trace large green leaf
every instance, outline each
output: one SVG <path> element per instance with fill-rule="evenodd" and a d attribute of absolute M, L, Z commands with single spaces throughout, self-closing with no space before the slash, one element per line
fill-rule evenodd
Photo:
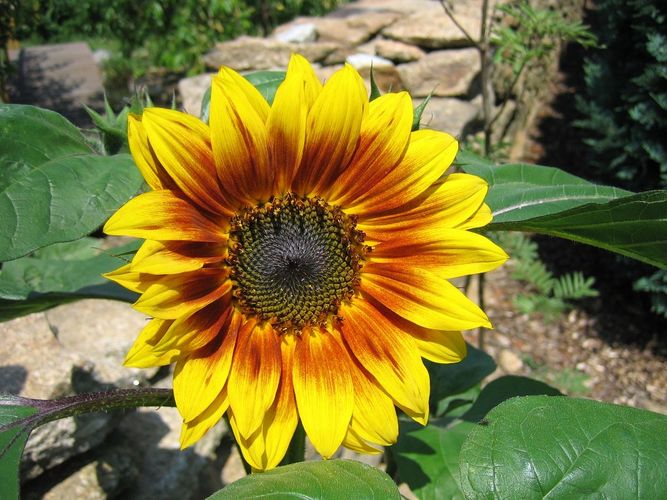
<path fill-rule="evenodd" d="M 586 205 L 556 214 L 524 221 L 520 223 L 507 225 L 503 228 L 542 233 L 565 238 L 603 248 L 662 268 L 667 270 L 667 191 L 650 191 L 617 199 L 601 205 Z"/>
<path fill-rule="evenodd" d="M 421 499 L 464 499 L 459 476 L 459 452 L 469 432 L 477 426 L 468 422 L 457 422 L 453 425 L 449 419 L 442 420 L 432 419 L 428 426 L 423 427 L 413 422 L 402 422 L 398 443 L 391 448 L 396 464 L 400 480 L 406 482 L 412 491 Z"/>
<path fill-rule="evenodd" d="M 94 152 L 76 127 L 56 113 L 30 106 L 0 104 L 0 218 L 0 262 L 15 259 L 46 245 L 80 238 L 95 230 L 118 208 L 141 188 L 142 178 L 129 155 L 102 156 Z"/>
<path fill-rule="evenodd" d="M 488 413 L 485 424 L 474 428 L 461 450 L 460 459 L 462 486 L 467 498 L 519 498 L 523 499 L 562 498 L 664 498 L 667 486 L 667 417 L 647 411 L 592 401 L 558 397 L 532 396 L 508 400 Z"/>
<path fill-rule="evenodd" d="M 467 344 L 467 357 L 463 361 L 453 364 L 439 364 L 426 361 L 425 364 L 428 368 L 431 379 L 431 387 L 430 404 L 432 413 L 436 415 L 442 415 L 451 404 L 450 397 L 461 393 L 477 385 L 488 375 L 495 371 L 496 366 L 492 358 L 483 351 Z"/>
<path fill-rule="evenodd" d="M 543 396 L 558 396 L 562 395 L 558 390 L 540 381 L 525 377 L 508 375 L 494 380 L 487 384 L 482 390 L 472 406 L 461 418 L 474 423 L 481 421 L 487 414 L 490 411 L 501 403 L 511 398 L 518 396 L 545 395 Z"/>
<path fill-rule="evenodd" d="M 33 407 L 13 404 L 12 396 L 0 396 L 0 498 L 10 500 L 19 498 L 19 465 L 22 452 L 30 432 L 33 428 L 14 424 L 18 421 L 36 413 L 37 409 Z"/>
<path fill-rule="evenodd" d="M 269 104 L 272 104 L 278 87 L 282 83 L 285 78 L 285 71 L 258 71 L 250 73 L 244 75 L 245 78 L 258 89 L 261 94 L 262 94 Z"/>
<path fill-rule="evenodd" d="M 515 227 L 505 227 L 501 224 L 521 222 L 546 215 L 551 215 L 580 206 L 595 203 L 606 203 L 612 200 L 626 196 L 632 193 L 617 188 L 597 185 L 553 167 L 525 164 L 516 164 L 496 165 L 466 151 L 460 151 L 455 162 L 467 172 L 484 178 L 489 184 L 490 188 L 486 200 L 493 212 L 493 222 L 489 229 L 511 229 Z"/>
<path fill-rule="evenodd" d="M 258 71 L 243 75 L 263 96 L 269 104 L 272 104 L 278 86 L 283 82 L 285 75 L 285 71 Z M 211 88 L 209 87 L 205 92 L 202 98 L 200 118 L 203 122 L 208 123 L 210 115 L 210 110 Z"/>
<path fill-rule="evenodd" d="M 57 305 L 84 298 L 106 298 L 133 302 L 138 296 L 103 278 L 102 274 L 111 271 L 124 264 L 127 258 L 125 254 L 138 249 L 139 241 L 133 241 L 123 246 L 104 251 L 97 250 L 103 245 L 102 239 L 84 238 L 78 241 L 51 245 L 40 250 L 33 255 L 5 263 L 0 271 L 0 321 L 27 314 L 44 310 Z"/>
<path fill-rule="evenodd" d="M 447 418 L 432 418 L 427 426 L 422 427 L 407 419 L 401 419 L 398 443 L 391 448 L 401 480 L 406 482 L 419 498 L 463 498 L 459 474 L 459 451 L 468 434 L 491 409 L 511 397 L 537 394 L 552 395 L 560 395 L 557 390 L 541 382 L 524 377 L 506 376 L 490 382 L 478 395 L 472 406 L 462 416 L 456 407 L 454 413 L 447 409 Z M 470 383 L 479 378 L 470 372 Z M 477 391 L 469 391 L 472 397 Z M 485 362 L 479 369 L 484 370 Z M 459 415 L 458 419 L 448 418 Z"/>
<path fill-rule="evenodd" d="M 400 499 L 399 491 L 389 476 L 380 470 L 359 462 L 347 460 L 329 460 L 317 462 L 304 462 L 283 466 L 264 473 L 252 474 L 233 483 L 212 495 L 209 499 L 220 500 L 229 499 L 276 498 L 287 499 L 291 498 L 303 500 L 308 499 Z"/>
<path fill-rule="evenodd" d="M 490 188 L 486 201 L 492 209 L 494 217 L 493 222 L 487 226 L 487 230 L 518 230 L 552 235 L 600 247 L 663 268 L 667 268 L 667 191 L 657 191 L 635 194 L 617 188 L 597 185 L 552 167 L 522 164 L 495 165 L 468 152 L 461 152 L 456 161 L 465 171 L 482 177 L 489 182 Z"/>

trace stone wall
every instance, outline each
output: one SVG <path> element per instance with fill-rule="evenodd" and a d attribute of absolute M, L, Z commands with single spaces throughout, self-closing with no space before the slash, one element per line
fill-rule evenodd
<path fill-rule="evenodd" d="M 293 51 L 302 54 L 312 63 L 321 79 L 325 80 L 346 62 L 355 67 L 368 82 L 371 64 L 380 90 L 409 90 L 416 105 L 431 93 L 433 98 L 422 117 L 422 126 L 446 131 L 460 137 L 476 130 L 480 124 L 479 55 L 455 24 L 447 17 L 437 0 L 360 0 L 349 4 L 323 17 L 302 17 L 278 27 L 269 38 L 245 37 L 220 43 L 204 57 L 207 67 L 214 71 L 224 65 L 242 72 L 285 68 Z M 178 85 L 184 109 L 194 114 L 199 114 L 202 95 L 210 83 L 210 74 L 205 74 L 182 80 Z M 482 0 L 456 1 L 455 11 L 458 21 L 471 33 L 478 34 L 480 30 L 480 12 Z"/>

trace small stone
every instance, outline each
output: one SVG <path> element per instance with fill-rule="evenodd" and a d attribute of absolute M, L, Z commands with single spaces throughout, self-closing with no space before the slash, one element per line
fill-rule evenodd
<path fill-rule="evenodd" d="M 127 353 L 142 330 L 148 322 L 146 315 L 136 311 L 127 303 L 111 300 L 89 299 L 53 308 L 45 313 L 51 329 L 63 347 L 79 354 L 92 362 L 99 371 L 104 370 L 108 376 L 102 377 L 118 386 L 132 386 L 145 382 L 147 378 L 156 373 L 157 369 L 149 370 L 123 367 L 123 362 Z"/>
<path fill-rule="evenodd" d="M 209 73 L 198 75 L 182 79 L 178 82 L 178 91 L 181 98 L 182 106 L 184 111 L 195 116 L 199 117 L 201 113 L 201 105 L 203 97 L 206 92 L 210 87 L 213 74 Z"/>
<path fill-rule="evenodd" d="M 422 115 L 420 123 L 420 128 L 427 128 L 446 132 L 455 137 L 461 138 L 474 132 L 477 128 L 480 112 L 479 108 L 470 102 L 454 98 L 432 97 L 429 101 Z"/>
<path fill-rule="evenodd" d="M 408 500 L 418 500 L 418 497 L 414 494 L 410 488 L 407 483 L 401 483 L 398 488 L 401 496 L 401 498 Z"/>
<path fill-rule="evenodd" d="M 480 69 L 480 62 L 478 53 L 475 48 L 465 49 L 442 50 L 429 53 L 417 61 L 396 66 L 400 76 L 405 86 L 412 95 L 418 97 L 423 97 L 432 93 L 436 96 L 448 97 L 463 96 L 469 93 L 472 84 Z"/>
<path fill-rule="evenodd" d="M 377 39 L 374 44 L 375 52 L 380 56 L 390 60 L 396 63 L 405 63 L 419 60 L 427 54 L 423 50 L 416 46 L 398 41 L 387 39 Z"/>
<path fill-rule="evenodd" d="M 59 112 L 78 126 L 89 126 L 92 122 L 82 105 L 86 105 L 96 110 L 102 110 L 104 91 L 102 73 L 89 46 L 85 43 L 75 42 L 27 47 L 21 49 L 17 74 L 20 83 L 16 103 L 32 104 Z"/>
<path fill-rule="evenodd" d="M 246 476 L 245 470 L 241 456 L 236 445 L 232 443 L 229 449 L 229 454 L 225 463 L 221 471 L 221 480 L 224 486 L 225 485 L 232 483 Z"/>
<path fill-rule="evenodd" d="M 520 372 L 524 365 L 522 361 L 513 351 L 506 349 L 500 351 L 498 358 L 498 364 L 500 368 L 506 372 L 511 374 Z"/>
<path fill-rule="evenodd" d="M 382 30 L 382 34 L 386 37 L 429 49 L 436 49 L 473 46 L 473 44 L 445 12 L 439 2 L 430 2 Z M 469 0 L 465 2 L 456 2 L 453 12 L 458 22 L 474 40 L 480 36 L 482 0 Z"/>
<path fill-rule="evenodd" d="M 394 67 L 394 64 L 390 60 L 377 56 L 361 53 L 356 53 L 346 57 L 346 62 L 358 70 L 366 69 L 372 67 L 374 70 L 382 68 Z"/>
<path fill-rule="evenodd" d="M 317 30 L 315 24 L 311 23 L 304 23 L 300 24 L 293 24 L 282 30 L 276 31 L 273 35 L 274 38 L 282 42 L 291 43 L 300 43 L 313 42 L 317 40 Z"/>

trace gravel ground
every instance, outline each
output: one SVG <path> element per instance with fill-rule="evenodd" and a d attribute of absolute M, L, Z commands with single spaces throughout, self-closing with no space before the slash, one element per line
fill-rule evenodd
<path fill-rule="evenodd" d="M 658 329 L 664 326 L 659 319 L 655 324 L 637 321 L 637 309 L 630 304 L 629 308 L 610 311 L 603 302 L 604 298 L 588 299 L 588 310 L 573 309 L 554 322 L 545 322 L 538 314 L 528 315 L 517 312 L 512 303 L 512 297 L 523 291 L 523 285 L 509 276 L 511 261 L 505 267 L 486 275 L 485 286 L 486 309 L 496 329 L 485 332 L 485 348 L 500 366 L 495 375 L 512 373 L 541 379 L 569 395 L 643 408 L 667 414 L 667 339 Z M 471 332 L 467 339 L 474 344 L 478 342 L 476 332 Z M 646 328 L 654 331 L 651 336 L 646 335 Z M 611 332 L 609 327 L 615 327 L 617 331 Z M 472 293 L 477 293 L 473 286 Z"/>

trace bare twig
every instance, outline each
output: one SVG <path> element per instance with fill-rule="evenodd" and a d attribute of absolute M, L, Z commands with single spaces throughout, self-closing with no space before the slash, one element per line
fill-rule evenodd
<path fill-rule="evenodd" d="M 449 5 L 447 0 L 439 0 L 444 10 L 447 15 L 461 32 L 467 38 L 469 42 L 479 50 L 481 50 L 480 43 L 472 37 L 464 27 L 459 23 L 451 9 Z"/>

